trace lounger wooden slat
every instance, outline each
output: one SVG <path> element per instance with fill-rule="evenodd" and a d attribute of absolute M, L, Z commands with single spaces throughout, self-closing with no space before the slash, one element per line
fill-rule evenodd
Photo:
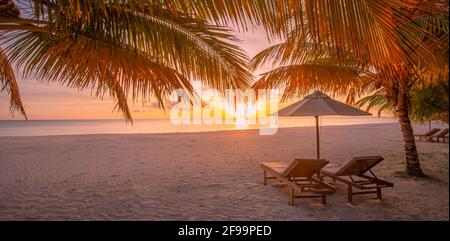
<path fill-rule="evenodd" d="M 366 157 L 356 157 L 349 161 L 343 165 L 339 166 L 339 165 L 335 166 L 331 165 L 327 166 L 320 171 L 321 175 L 331 178 L 336 181 L 338 181 L 347 184 L 348 191 L 347 189 L 348 202 L 353 204 L 353 196 L 358 195 L 376 193 L 378 199 L 382 199 L 381 189 L 387 187 L 393 187 L 393 183 L 388 182 L 380 179 L 373 173 L 371 169 L 378 164 L 384 160 L 384 158 L 380 156 L 368 156 Z M 354 187 L 362 191 L 359 192 L 353 192 L 353 187 Z M 371 176 L 365 174 L 370 172 Z"/>
<path fill-rule="evenodd" d="M 430 137 L 431 141 L 436 141 L 438 144 L 442 138 L 442 142 L 445 143 L 448 138 L 449 130 L 450 129 L 446 128 L 442 130 L 438 133 L 437 133 L 434 135 Z"/>
<path fill-rule="evenodd" d="M 418 134 L 413 136 L 418 137 L 419 142 L 420 141 L 424 140 L 425 141 L 429 141 L 433 135 L 439 132 L 441 130 L 438 128 L 433 128 L 433 129 L 423 134 Z"/>
<path fill-rule="evenodd" d="M 315 198 L 320 197 L 323 204 L 326 204 L 326 196 L 327 194 L 335 191 L 335 187 L 313 176 L 319 174 L 320 169 L 329 163 L 328 161 L 321 159 L 297 159 L 290 163 L 291 164 L 280 162 L 269 162 L 261 163 L 264 177 L 263 181 L 264 185 L 267 185 L 267 180 L 272 179 L 276 179 L 283 183 L 287 184 L 291 190 L 289 204 L 294 206 L 294 198 Z M 300 193 L 296 196 L 295 192 Z"/>

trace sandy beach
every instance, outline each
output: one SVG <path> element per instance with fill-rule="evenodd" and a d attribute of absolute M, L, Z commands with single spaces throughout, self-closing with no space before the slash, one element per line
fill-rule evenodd
<path fill-rule="evenodd" d="M 262 183 L 261 161 L 290 161 L 299 157 L 314 158 L 315 153 L 314 128 L 306 127 L 280 129 L 275 136 L 260 136 L 257 130 L 224 131 L 204 133 L 166 134 L 86 135 L 25 137 L 0 137 L 0 220 L 256 220 L 449 220 L 449 157 L 448 144 L 417 143 L 423 167 L 429 177 L 417 179 L 398 177 L 397 172 L 404 170 L 404 158 L 399 126 L 395 124 L 374 124 L 322 128 L 322 156 L 334 163 L 343 163 L 354 156 L 369 155 L 382 155 L 386 160 L 375 169 L 378 176 L 394 183 L 394 188 L 386 188 L 383 192 L 384 201 L 375 200 L 373 195 L 355 197 L 355 206 L 346 203 L 346 186 L 338 184 L 338 191 L 328 196 L 328 203 L 324 206 L 316 199 L 296 200 L 295 206 L 288 206 L 288 188 L 272 180 L 266 187 Z M 415 131 L 420 132 L 427 127 L 420 127 Z"/>

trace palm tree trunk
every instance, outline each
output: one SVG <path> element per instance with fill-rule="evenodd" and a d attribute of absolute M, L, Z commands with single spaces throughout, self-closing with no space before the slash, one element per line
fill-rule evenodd
<path fill-rule="evenodd" d="M 406 158 L 406 174 L 410 176 L 424 176 L 419 159 L 415 140 L 414 135 L 409 116 L 408 98 L 404 89 L 400 88 L 398 95 L 397 108 L 398 115 L 398 119 L 400 124 L 403 138 L 404 145 Z"/>

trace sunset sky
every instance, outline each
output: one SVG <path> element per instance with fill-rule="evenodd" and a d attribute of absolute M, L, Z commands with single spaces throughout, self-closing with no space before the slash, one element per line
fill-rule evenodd
<path fill-rule="evenodd" d="M 44 83 L 37 80 L 24 80 L 20 78 L 20 73 L 16 72 L 23 102 L 28 116 L 30 120 L 47 119 L 116 119 L 122 117 L 121 113 L 113 112 L 114 105 L 114 101 L 107 96 L 103 100 L 91 96 L 89 89 L 80 92 L 76 89 L 69 88 L 58 83 Z M 241 46 L 248 54 L 251 58 L 260 51 L 270 45 L 270 44 L 263 29 L 255 29 L 257 30 L 237 34 L 242 41 Z M 154 118 L 164 118 L 169 114 L 157 108 L 155 104 L 150 104 L 143 106 L 141 102 L 134 104 L 129 103 L 132 110 L 133 118 L 137 119 Z M 0 92 L 0 119 L 23 119 L 23 117 L 16 112 L 15 118 L 10 114 L 9 107 L 9 100 L 6 92 Z M 262 72 L 266 69 L 262 69 L 257 72 Z"/>

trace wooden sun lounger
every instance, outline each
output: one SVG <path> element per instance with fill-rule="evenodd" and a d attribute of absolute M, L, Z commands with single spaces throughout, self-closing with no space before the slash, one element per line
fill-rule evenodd
<path fill-rule="evenodd" d="M 418 140 L 421 142 L 423 137 L 425 141 L 429 141 L 431 137 L 435 134 L 441 130 L 438 128 L 433 128 L 433 129 L 423 134 L 418 134 L 413 136 L 418 137 Z"/>
<path fill-rule="evenodd" d="M 322 197 L 322 204 L 326 204 L 326 194 L 335 191 L 335 187 L 324 182 L 315 176 L 319 174 L 320 169 L 329 163 L 328 161 L 321 159 L 297 159 L 290 163 L 276 162 L 266 162 L 261 164 L 264 174 L 264 185 L 266 185 L 268 179 L 276 179 L 281 182 L 286 184 L 291 188 L 289 204 L 294 206 L 294 198 L 309 198 Z M 294 195 L 296 190 L 300 195 Z"/>
<path fill-rule="evenodd" d="M 343 165 L 329 165 L 322 169 L 320 173 L 324 176 L 329 177 L 333 179 L 347 184 L 348 188 L 347 192 L 348 196 L 348 202 L 352 204 L 354 195 L 376 193 L 378 199 L 382 199 L 381 189 L 385 187 L 393 187 L 393 183 L 388 182 L 380 179 L 375 175 L 371 169 L 378 164 L 384 160 L 384 158 L 380 156 L 369 156 L 365 157 L 356 157 L 349 161 Z M 363 191 L 357 192 L 353 192 L 353 187 L 357 188 Z M 365 175 L 366 171 L 370 173 L 370 175 Z"/>
<path fill-rule="evenodd" d="M 445 143 L 447 138 L 448 141 L 449 128 L 445 128 L 435 135 L 430 137 L 431 140 L 434 141 L 436 140 L 437 143 L 441 142 L 440 141 L 441 138 L 442 140 L 442 142 Z"/>

